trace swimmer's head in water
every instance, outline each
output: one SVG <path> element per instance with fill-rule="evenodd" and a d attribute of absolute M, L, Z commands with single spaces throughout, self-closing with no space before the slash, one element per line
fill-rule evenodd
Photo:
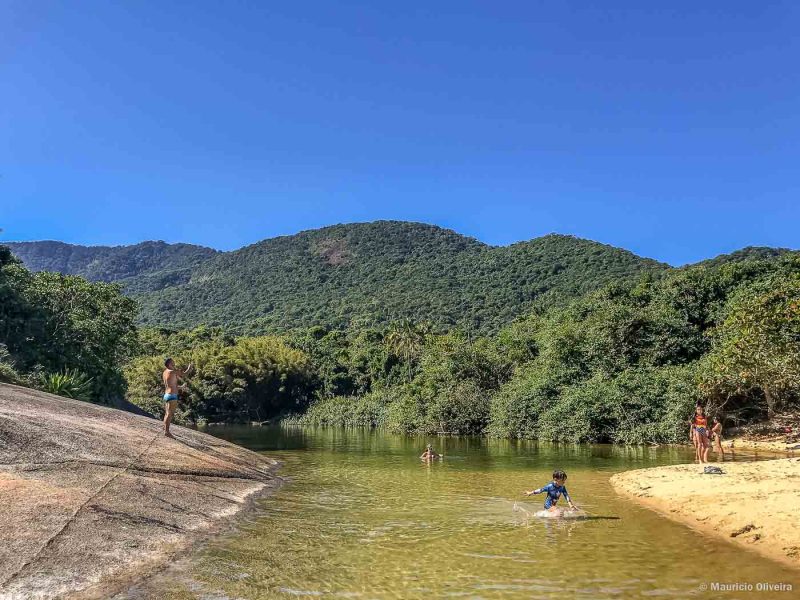
<path fill-rule="evenodd" d="M 553 480 L 562 484 L 566 481 L 567 477 L 567 474 L 562 470 L 555 470 L 553 473 Z"/>

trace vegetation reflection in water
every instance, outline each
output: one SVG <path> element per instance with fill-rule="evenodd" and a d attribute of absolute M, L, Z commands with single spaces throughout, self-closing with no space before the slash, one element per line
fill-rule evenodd
<path fill-rule="evenodd" d="M 262 500 L 263 512 L 242 525 L 236 534 L 212 543 L 189 567 L 180 589 L 161 590 L 164 597 L 243 598 L 249 599 L 318 596 L 362 598 L 427 598 L 450 597 L 487 598 L 630 598 L 648 594 L 677 598 L 698 595 L 701 585 L 712 581 L 797 582 L 794 572 L 724 543 L 710 540 L 617 497 L 608 482 L 610 475 L 621 470 L 689 461 L 690 456 L 685 449 L 604 446 L 562 446 L 473 438 L 452 438 L 435 440 L 445 459 L 426 466 L 418 458 L 426 440 L 371 431 L 245 428 L 225 427 L 211 432 L 282 460 L 290 481 L 273 496 Z M 513 508 L 515 501 L 532 511 L 540 509 L 541 498 L 521 499 L 521 492 L 548 482 L 554 466 L 568 471 L 568 487 L 575 502 L 596 519 L 574 521 L 527 519 Z"/>

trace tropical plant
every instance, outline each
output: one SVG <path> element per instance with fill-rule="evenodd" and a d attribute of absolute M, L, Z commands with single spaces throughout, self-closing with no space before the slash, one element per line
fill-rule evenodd
<path fill-rule="evenodd" d="M 415 324 L 406 318 L 391 324 L 385 338 L 386 345 L 389 351 L 406 365 L 408 380 L 410 381 L 413 377 L 415 363 L 421 352 L 426 340 L 426 336 L 430 334 L 430 327 L 426 325 Z"/>
<path fill-rule="evenodd" d="M 81 372 L 69 369 L 64 369 L 63 371 L 52 373 L 47 373 L 42 376 L 38 384 L 39 389 L 49 393 L 69 398 L 80 400 L 90 400 L 92 397 L 92 379 Z"/>
<path fill-rule="evenodd" d="M 6 347 L 9 358 L 18 373 L 26 375 L 35 371 L 58 373 L 68 370 L 91 374 L 91 398 L 106 401 L 123 394 L 125 384 L 122 374 L 122 364 L 132 356 L 135 349 L 135 328 L 136 302 L 122 295 L 117 285 L 88 282 L 79 277 L 48 273 L 30 273 L 4 248 L 0 246 L 0 343 Z"/>
<path fill-rule="evenodd" d="M 242 338 L 232 345 L 225 345 L 215 341 L 193 347 L 173 357 L 178 364 L 194 364 L 194 371 L 187 379 L 181 393 L 179 420 L 190 421 L 235 422 L 264 421 L 282 414 L 305 411 L 317 388 L 317 380 L 306 355 L 277 338 L 265 336 L 256 338 Z M 128 364 L 125 371 L 128 384 L 127 399 L 152 414 L 160 414 L 164 411 L 160 400 L 163 389 L 161 374 L 163 370 L 163 356 L 138 357 Z"/>
<path fill-rule="evenodd" d="M 0 344 L 0 382 L 7 383 L 19 383 L 21 380 L 21 376 L 16 370 L 14 364 L 6 347 L 4 344 Z"/>

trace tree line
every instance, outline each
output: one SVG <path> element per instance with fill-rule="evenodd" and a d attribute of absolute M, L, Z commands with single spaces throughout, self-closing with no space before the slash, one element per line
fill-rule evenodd
<path fill-rule="evenodd" d="M 562 306 L 536 311 L 506 327 L 495 336 L 474 338 L 455 330 L 438 334 L 405 322 L 381 332 L 331 332 L 293 342 L 313 353 L 326 374 L 319 399 L 293 421 L 304 424 L 379 426 L 402 432 L 468 433 L 574 442 L 667 443 L 685 441 L 688 417 L 698 401 L 730 425 L 762 418 L 798 401 L 800 394 L 800 257 L 785 255 L 766 260 L 747 260 L 681 269 L 659 278 L 645 277 L 632 284 L 611 285 Z M 364 339 L 381 340 L 370 349 L 364 347 Z"/>
<path fill-rule="evenodd" d="M 698 400 L 731 424 L 762 418 L 798 401 L 800 394 L 800 257 L 792 253 L 709 263 L 608 285 L 565 303 L 539 307 L 492 334 L 476 335 L 474 331 L 400 318 L 388 324 L 297 328 L 277 335 L 234 337 L 218 326 L 179 330 L 136 327 L 137 305 L 112 284 L 87 282 L 81 277 L 29 272 L 4 249 L 0 248 L 0 379 L 97 402 L 107 402 L 122 395 L 157 416 L 162 409 L 160 375 L 166 355 L 197 366 L 183 393 L 179 417 L 185 422 L 250 422 L 279 418 L 305 425 L 370 426 L 401 432 L 471 434 L 577 442 L 668 443 L 686 439 L 686 420 Z"/>

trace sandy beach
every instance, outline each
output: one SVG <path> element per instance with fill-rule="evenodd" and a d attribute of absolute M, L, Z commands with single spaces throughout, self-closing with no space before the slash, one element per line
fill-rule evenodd
<path fill-rule="evenodd" d="M 800 569 L 800 519 L 796 516 L 800 506 L 800 458 L 792 457 L 765 461 L 710 463 L 723 468 L 723 475 L 703 474 L 703 466 L 698 464 L 669 466 L 631 471 L 614 475 L 611 482 L 616 491 L 666 516 L 707 534 L 723 538 L 742 547 Z"/>

